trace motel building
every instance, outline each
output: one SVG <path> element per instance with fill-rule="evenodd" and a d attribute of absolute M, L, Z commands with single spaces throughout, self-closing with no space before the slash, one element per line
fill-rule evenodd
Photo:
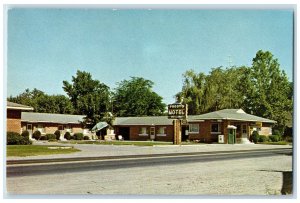
<path fill-rule="evenodd" d="M 112 126 L 108 126 L 104 121 L 95 126 L 92 131 L 84 128 L 82 122 L 85 116 L 81 115 L 55 114 L 29 112 L 34 109 L 31 107 L 10 102 L 7 102 L 7 131 L 11 131 L 21 133 L 26 130 L 31 134 L 37 130 L 44 134 L 53 133 L 57 130 L 61 131 L 62 139 L 65 132 L 76 133 L 82 133 L 90 137 L 90 139 L 105 139 L 112 140 L 117 139 L 139 141 L 147 141 L 149 140 L 174 142 L 174 134 L 175 128 L 173 119 L 166 116 L 125 117 L 116 117 Z M 180 129 L 181 132 L 180 141 L 193 140 L 204 143 L 218 143 L 233 144 L 237 143 L 244 144 L 250 143 L 249 138 L 253 131 L 257 131 L 261 135 L 272 136 L 272 127 L 277 121 L 268 119 L 245 113 L 242 109 L 225 109 L 200 115 L 189 115 L 186 120 L 181 120 Z M 105 136 L 99 136 L 100 131 Z"/>
<path fill-rule="evenodd" d="M 199 115 L 190 115 L 185 122 L 181 122 L 181 141 L 192 140 L 196 140 L 205 143 L 226 143 L 231 144 L 238 143 L 245 144 L 250 143 L 249 138 L 253 131 L 257 131 L 261 135 L 265 135 L 267 136 L 272 135 L 272 125 L 277 122 L 275 121 L 245 113 L 242 109 L 225 109 L 221 110 Z M 142 140 L 169 141 L 174 141 L 174 132 L 173 119 L 169 119 L 167 116 L 150 116 L 148 117 L 117 117 L 114 122 L 115 133 L 122 136 L 125 140 Z"/>

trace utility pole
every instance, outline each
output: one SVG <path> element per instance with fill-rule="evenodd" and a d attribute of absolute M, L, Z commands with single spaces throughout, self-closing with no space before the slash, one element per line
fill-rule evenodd
<path fill-rule="evenodd" d="M 230 100 L 229 98 L 230 102 L 230 109 L 231 107 L 231 90 L 232 92 L 231 85 L 231 78 L 228 78 L 229 84 L 229 92 Z M 230 69 L 232 66 L 232 62 L 231 55 L 228 55 L 228 65 Z"/>

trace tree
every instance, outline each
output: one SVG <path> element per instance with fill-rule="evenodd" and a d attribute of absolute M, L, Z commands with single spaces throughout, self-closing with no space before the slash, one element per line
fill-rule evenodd
<path fill-rule="evenodd" d="M 272 53 L 268 51 L 265 52 L 260 49 L 253 60 L 251 71 L 251 81 L 254 91 L 249 96 L 253 102 L 249 105 L 249 109 L 255 114 L 259 116 L 266 117 L 277 121 L 276 128 L 280 130 L 282 134 L 286 125 L 286 121 L 288 120 L 287 116 L 292 110 L 292 100 L 291 95 L 292 91 L 292 87 L 284 71 L 280 71 L 280 65 L 277 59 L 274 59 Z"/>
<path fill-rule="evenodd" d="M 42 91 L 35 88 L 31 91 L 27 89 L 22 93 L 16 96 L 17 97 L 9 96 L 8 101 L 30 106 L 34 108 L 34 112 L 47 113 L 58 113 L 62 114 L 73 113 L 74 110 L 70 101 L 66 96 L 62 95 L 48 95 L 46 94 Z"/>
<path fill-rule="evenodd" d="M 103 83 L 97 80 L 92 79 L 91 74 L 87 72 L 77 70 L 76 76 L 72 76 L 72 84 L 67 81 L 63 81 L 63 88 L 69 97 L 73 105 L 76 114 L 86 115 L 84 123 L 85 127 L 91 128 L 102 119 L 104 115 L 108 110 L 110 103 L 110 94 L 109 87 Z"/>
<path fill-rule="evenodd" d="M 181 102 L 185 104 L 188 104 L 188 114 L 191 115 L 195 114 L 199 114 L 205 111 L 204 108 L 204 104 L 205 100 L 204 97 L 206 81 L 206 75 L 203 73 L 196 74 L 194 70 L 187 70 L 183 75 L 183 84 L 182 91 L 176 94 L 176 96 L 177 102 Z"/>
<path fill-rule="evenodd" d="M 162 98 L 156 93 L 152 91 L 153 82 L 140 77 L 131 77 L 131 80 L 124 80 L 117 84 L 119 86 L 115 89 L 115 93 L 113 98 L 114 106 L 114 113 L 118 116 L 150 116 L 161 115 L 164 113 L 166 105 L 162 102 Z"/>
<path fill-rule="evenodd" d="M 243 106 L 243 102 L 245 98 L 245 89 L 247 89 L 249 84 L 248 82 L 247 75 L 249 68 L 245 67 L 234 67 L 228 68 L 224 70 L 223 67 L 213 68 L 207 76 L 203 73 L 197 73 L 193 70 L 186 71 L 183 75 L 183 84 L 182 91 L 176 94 L 176 97 L 178 101 L 182 100 L 183 103 L 187 103 L 189 107 L 189 115 L 205 113 L 226 108 L 240 108 Z"/>

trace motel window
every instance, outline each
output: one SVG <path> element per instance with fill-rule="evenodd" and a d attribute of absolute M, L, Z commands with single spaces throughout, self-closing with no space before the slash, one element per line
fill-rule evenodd
<path fill-rule="evenodd" d="M 37 130 L 41 132 L 42 133 L 44 133 L 44 125 L 42 124 L 38 124 L 37 126 Z"/>
<path fill-rule="evenodd" d="M 148 135 L 147 127 L 141 127 L 139 133 L 139 135 Z"/>
<path fill-rule="evenodd" d="M 158 130 L 158 135 L 166 135 L 166 127 L 159 127 Z"/>
<path fill-rule="evenodd" d="M 189 133 L 199 133 L 199 124 L 189 124 Z"/>
<path fill-rule="evenodd" d="M 211 126 L 211 132 L 214 133 L 220 133 L 220 127 L 218 123 L 213 123 Z"/>

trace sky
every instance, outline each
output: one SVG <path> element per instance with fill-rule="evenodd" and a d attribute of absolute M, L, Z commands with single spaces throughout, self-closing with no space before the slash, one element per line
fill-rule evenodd
<path fill-rule="evenodd" d="M 230 65 L 239 66 L 251 66 L 252 60 L 258 50 L 270 51 L 279 62 L 281 69 L 285 71 L 291 82 L 293 78 L 293 11 L 285 9 L 268 10 L 264 9 L 255 10 L 189 9 L 113 9 L 87 8 L 30 8 L 13 8 L 8 10 L 7 23 L 7 96 L 15 96 L 23 92 L 27 88 L 31 89 L 36 88 L 48 94 L 62 94 L 66 95 L 62 88 L 64 79 L 71 82 L 72 76 L 76 75 L 77 70 L 90 72 L 92 77 L 106 84 L 113 90 L 118 82 L 133 77 L 142 77 L 154 82 L 153 90 L 163 97 L 165 104 L 175 103 L 174 95 L 182 89 L 182 75 L 185 71 L 190 69 L 207 74 L 214 68 L 221 66 L 225 68 Z"/>

